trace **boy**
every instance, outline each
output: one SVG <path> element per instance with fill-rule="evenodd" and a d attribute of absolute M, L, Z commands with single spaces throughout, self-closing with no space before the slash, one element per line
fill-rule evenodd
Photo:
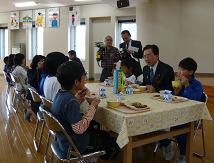
<path fill-rule="evenodd" d="M 180 96 L 185 97 L 191 100 L 202 101 L 204 95 L 203 90 L 202 84 L 196 79 L 195 78 L 194 74 L 197 69 L 197 63 L 191 58 L 185 58 L 179 62 L 177 76 L 181 83 L 181 87 L 175 88 L 174 89 L 174 94 Z M 185 163 L 186 145 L 186 135 L 181 135 L 176 137 L 178 144 L 179 149 L 180 151 L 180 155 L 176 163 Z M 165 156 L 169 158 L 171 158 L 172 155 L 172 151 L 169 142 L 167 144 L 167 141 L 161 141 L 161 144 L 166 147 L 165 150 Z"/>
<path fill-rule="evenodd" d="M 181 61 L 180 61 L 177 75 L 179 80 L 180 80 L 182 87 L 174 88 L 174 94 L 180 96 L 185 97 L 192 100 L 201 101 L 201 100 L 203 97 L 203 89 L 201 83 L 197 80 L 196 80 L 194 75 L 196 70 L 197 70 L 197 63 L 191 58 L 186 58 Z"/>
<path fill-rule="evenodd" d="M 69 61 L 74 61 L 79 63 L 82 64 L 81 60 L 76 56 L 76 51 L 72 50 L 71 49 L 68 53 Z"/>
<path fill-rule="evenodd" d="M 85 75 L 85 71 L 82 65 L 76 62 L 66 62 L 59 67 L 57 71 L 57 78 L 62 88 L 57 94 L 53 102 L 51 110 L 52 112 L 60 122 L 72 138 L 78 149 L 81 153 L 90 153 L 93 151 L 101 150 L 105 150 L 105 145 L 104 141 L 109 141 L 101 138 L 102 134 L 97 131 L 96 132 L 88 129 L 90 123 L 94 116 L 97 107 L 100 102 L 101 101 L 97 99 L 93 99 L 89 108 L 87 112 L 82 116 L 80 112 L 80 102 L 84 101 L 84 95 L 86 94 L 85 83 L 86 76 Z M 57 134 L 57 141 L 59 148 L 65 158 L 70 145 L 65 138 L 63 134 Z M 87 147 L 89 146 L 94 148 L 90 151 Z"/>
<path fill-rule="evenodd" d="M 121 64 L 123 71 L 125 75 L 124 79 L 125 81 L 125 83 L 126 85 L 133 84 L 136 82 L 136 77 L 133 73 L 133 64 L 131 60 L 127 59 L 126 59 L 122 61 Z"/>

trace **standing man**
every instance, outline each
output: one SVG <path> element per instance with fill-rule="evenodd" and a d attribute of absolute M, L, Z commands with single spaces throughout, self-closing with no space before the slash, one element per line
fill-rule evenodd
<path fill-rule="evenodd" d="M 137 79 L 141 74 L 142 76 L 142 71 L 140 63 L 140 59 L 144 58 L 143 57 L 142 46 L 140 41 L 133 40 L 131 39 L 131 35 L 129 31 L 127 30 L 125 30 L 121 32 L 121 36 L 124 42 L 120 44 L 120 49 L 122 50 L 121 57 L 120 55 L 122 61 L 123 60 L 128 58 L 132 61 L 134 66 L 133 69 L 133 73 L 136 77 Z"/>
<path fill-rule="evenodd" d="M 103 68 L 102 71 L 100 79 L 100 82 L 104 82 L 105 79 L 109 77 L 113 76 L 113 70 L 115 67 L 115 63 L 119 61 L 120 56 L 119 55 L 119 51 L 116 47 L 112 46 L 112 44 L 113 40 L 111 36 L 107 35 L 109 36 L 106 36 L 104 41 L 105 45 L 104 44 L 105 51 L 103 53 L 103 57 L 101 61 L 101 67 Z"/>
<path fill-rule="evenodd" d="M 169 90 L 173 91 L 172 82 L 175 78 L 173 68 L 167 64 L 164 63 L 159 60 L 159 50 L 158 46 L 154 45 L 146 45 L 143 49 L 143 56 L 145 61 L 147 65 L 143 67 L 143 85 L 146 85 L 148 93 L 149 92 L 157 92 L 161 90 Z"/>

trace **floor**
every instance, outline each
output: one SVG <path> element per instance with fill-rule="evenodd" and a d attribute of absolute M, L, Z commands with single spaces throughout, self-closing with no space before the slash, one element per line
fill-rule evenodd
<path fill-rule="evenodd" d="M 0 107 L 0 163 L 18 163 L 16 162 L 25 163 L 38 163 L 43 162 L 43 156 L 47 132 L 45 130 L 44 139 L 40 152 L 36 152 L 33 145 L 33 136 L 36 120 L 34 116 L 31 123 L 25 121 L 23 117 L 23 112 L 21 108 L 18 113 L 14 113 L 12 109 L 6 105 L 6 96 L 5 98 L 6 90 L 6 84 L 3 78 L 4 77 L 0 77 L 0 92 L 1 92 L 0 96 L 1 100 Z M 134 150 L 133 162 L 136 163 L 148 162 L 149 163 L 166 163 L 168 162 L 163 160 L 160 149 L 155 155 L 153 152 L 153 148 L 150 144 L 142 148 L 138 148 Z M 214 134 L 214 123 L 209 121 L 205 121 L 206 137 L 207 157 L 203 159 L 200 159 L 196 157 L 193 157 L 193 163 L 214 163 L 214 157 L 213 153 L 214 149 L 214 140 L 213 142 Z M 206 86 L 205 90 L 209 96 L 208 107 L 213 117 L 214 115 L 214 87 Z M 200 133 L 195 140 L 194 145 L 194 151 L 201 151 L 201 146 Z M 122 163 L 122 154 L 119 154 L 116 160 L 112 161 L 99 161 L 99 163 L 107 163 L 105 162 L 114 163 Z"/>

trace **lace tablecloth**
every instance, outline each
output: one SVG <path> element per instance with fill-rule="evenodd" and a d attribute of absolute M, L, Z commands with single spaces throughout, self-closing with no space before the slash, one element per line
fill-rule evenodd
<path fill-rule="evenodd" d="M 107 108 L 106 100 L 116 98 L 116 95 L 113 94 L 112 87 L 104 87 L 97 83 L 85 84 L 90 91 L 98 93 L 100 88 L 106 88 L 107 97 L 101 100 L 101 102 L 98 107 L 94 119 L 98 122 L 104 126 L 117 133 L 118 133 L 117 142 L 121 149 L 123 147 L 129 142 L 128 136 L 134 136 L 148 133 L 172 127 L 202 119 L 213 120 L 209 112 L 207 107 L 204 103 L 190 100 L 184 102 L 176 103 L 168 103 L 160 101 L 155 100 L 151 97 L 155 95 L 151 93 L 146 93 L 129 95 L 125 95 L 125 101 L 140 102 L 150 107 L 150 111 L 148 112 L 132 114 L 127 114 L 119 112 L 116 110 Z M 85 106 L 81 108 L 86 108 Z"/>

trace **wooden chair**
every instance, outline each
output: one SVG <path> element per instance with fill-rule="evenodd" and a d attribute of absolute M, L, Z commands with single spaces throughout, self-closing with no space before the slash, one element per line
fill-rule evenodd
<path fill-rule="evenodd" d="M 44 130 L 45 123 L 43 115 L 44 114 L 40 111 L 38 111 L 37 114 L 37 118 L 36 127 L 34 132 L 34 136 L 33 140 L 35 149 L 38 153 L 41 143 Z M 42 102 L 40 95 L 33 89 L 35 88 L 29 88 L 29 90 L 30 92 L 34 103 L 41 103 L 41 100 Z M 37 143 L 36 139 L 37 141 L 37 136 L 39 125 L 40 122 L 41 124 L 40 134 L 39 138 L 38 143 Z"/>
<path fill-rule="evenodd" d="M 81 163 L 85 163 L 90 162 L 101 156 L 105 154 L 105 151 L 100 151 L 92 153 L 85 155 L 81 155 L 77 148 L 72 139 L 68 134 L 67 132 L 58 120 L 44 107 L 42 106 L 41 105 L 40 110 L 43 112 L 45 121 L 50 134 L 55 140 L 56 136 L 55 138 L 56 133 L 63 133 L 65 137 L 68 141 L 69 142 L 71 147 L 68 152 L 66 158 L 62 158 L 59 151 L 56 146 L 56 141 L 53 141 L 51 144 L 51 148 L 52 152 L 51 163 L 53 159 L 53 154 L 57 159 L 57 160 L 65 162 L 78 161 Z"/>
<path fill-rule="evenodd" d="M 195 152 L 194 155 L 201 158 L 206 157 L 206 153 L 205 140 L 205 135 L 203 119 L 196 121 L 195 126 L 194 132 L 194 136 L 193 140 L 197 139 L 196 138 L 196 136 L 198 132 L 198 130 L 201 130 L 202 138 L 203 151 L 202 154 L 198 153 Z M 203 101 L 206 105 L 208 101 L 208 97 L 206 93 L 204 91 L 204 97 L 201 101 L 202 103 Z"/>

